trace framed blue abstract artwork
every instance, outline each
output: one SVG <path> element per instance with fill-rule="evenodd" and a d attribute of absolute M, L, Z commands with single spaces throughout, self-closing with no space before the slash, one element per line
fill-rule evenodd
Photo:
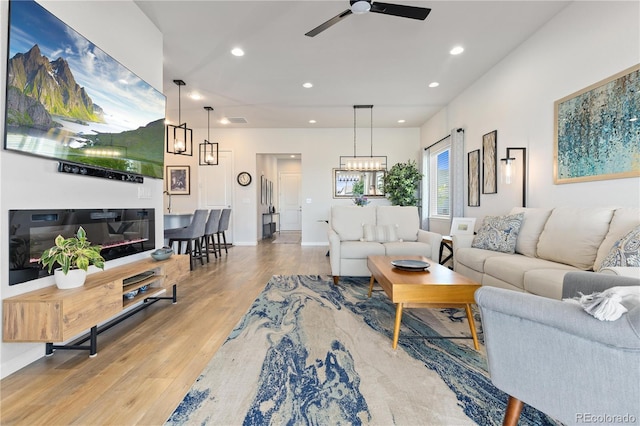
<path fill-rule="evenodd" d="M 619 73 L 554 102 L 555 130 L 554 161 L 554 183 L 559 184 L 640 176 L 640 65 L 636 65 Z"/>

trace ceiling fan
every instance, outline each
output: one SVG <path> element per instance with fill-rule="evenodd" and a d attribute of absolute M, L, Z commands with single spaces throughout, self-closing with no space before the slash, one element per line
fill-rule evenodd
<path fill-rule="evenodd" d="M 340 21 L 351 14 L 364 14 L 368 12 L 378 13 L 420 20 L 424 20 L 429 14 L 431 9 L 427 8 L 377 2 L 373 2 L 370 0 L 350 0 L 350 8 L 325 22 L 305 34 L 306 36 L 313 37 L 317 35 Z"/>

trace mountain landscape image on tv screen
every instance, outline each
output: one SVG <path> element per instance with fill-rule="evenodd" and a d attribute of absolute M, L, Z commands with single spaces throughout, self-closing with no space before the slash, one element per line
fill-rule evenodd
<path fill-rule="evenodd" d="M 11 1 L 7 78 L 5 149 L 112 170 L 158 178 L 163 178 L 165 98 L 162 94 L 34 1 Z"/>

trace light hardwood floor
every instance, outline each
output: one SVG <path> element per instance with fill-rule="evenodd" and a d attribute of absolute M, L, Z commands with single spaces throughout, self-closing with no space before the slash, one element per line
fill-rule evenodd
<path fill-rule="evenodd" d="M 266 241 L 255 247 L 233 247 L 219 259 L 211 258 L 211 263 L 196 267 L 188 280 L 178 286 L 178 304 L 161 301 L 101 334 L 98 339 L 98 356 L 90 359 L 85 351 L 56 351 L 52 357 L 43 358 L 0 381 L 0 425 L 161 425 L 180 402 L 197 377 L 260 292 L 272 275 L 312 274 L 330 275 L 330 265 L 326 247 L 303 247 L 293 244 L 272 244 Z"/>

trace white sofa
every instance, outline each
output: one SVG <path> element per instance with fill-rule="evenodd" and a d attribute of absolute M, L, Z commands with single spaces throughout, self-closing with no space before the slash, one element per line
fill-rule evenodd
<path fill-rule="evenodd" d="M 332 206 L 328 233 L 330 249 L 330 262 L 334 282 L 337 284 L 340 276 L 371 276 L 370 272 L 367 267 L 367 255 L 421 255 L 437 262 L 442 235 L 420 229 L 420 220 L 417 207 L 405 206 Z"/>
<path fill-rule="evenodd" d="M 513 254 L 487 250 L 472 247 L 473 235 L 453 236 L 454 262 L 454 270 L 484 285 L 497 287 L 524 292 L 555 299 L 562 299 L 562 285 L 565 274 L 570 271 L 594 271 L 640 277 L 640 268 L 620 267 L 600 267 L 616 242 L 640 225 L 640 208 L 583 208 L 559 207 L 550 209 L 534 208 L 514 208 L 509 214 L 524 213 Z"/>

